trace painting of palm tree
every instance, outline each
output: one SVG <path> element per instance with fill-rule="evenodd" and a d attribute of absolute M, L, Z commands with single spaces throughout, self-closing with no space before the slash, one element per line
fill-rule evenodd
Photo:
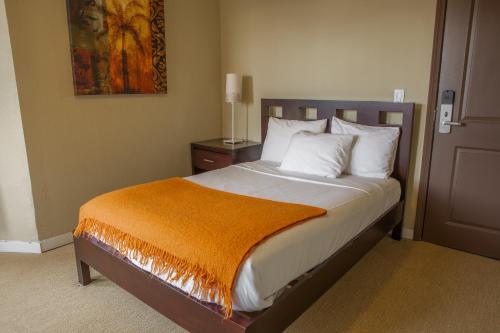
<path fill-rule="evenodd" d="M 166 62 L 164 10 L 164 0 L 67 0 L 73 65 L 73 74 L 76 95 L 109 94 L 125 94 L 166 93 Z"/>

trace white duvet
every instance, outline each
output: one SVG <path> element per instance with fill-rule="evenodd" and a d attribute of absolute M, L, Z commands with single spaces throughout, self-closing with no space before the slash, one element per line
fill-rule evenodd
<path fill-rule="evenodd" d="M 190 177 L 186 179 L 211 188 L 261 198 L 293 203 L 298 203 L 325 208 L 328 212 L 326 216 L 316 218 L 287 230 L 267 240 L 257 247 L 242 265 L 233 293 L 233 310 L 256 311 L 269 307 L 287 284 L 322 262 L 359 233 L 400 199 L 400 184 L 394 179 L 378 179 L 349 176 L 333 179 L 295 174 L 281 171 L 271 162 L 257 161 L 236 165 Z M 188 281 L 184 286 L 177 282 L 172 284 L 189 293 L 192 287 L 192 281 Z M 134 264 L 147 271 L 151 270 L 151 265 L 142 265 L 131 259 Z"/>

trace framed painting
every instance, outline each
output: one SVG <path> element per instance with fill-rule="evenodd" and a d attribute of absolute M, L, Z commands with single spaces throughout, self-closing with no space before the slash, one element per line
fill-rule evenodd
<path fill-rule="evenodd" d="M 167 76 L 165 34 L 164 0 L 67 0 L 67 6 L 69 26 L 73 76 L 75 95 L 136 94 L 163 94 L 167 92 Z"/>

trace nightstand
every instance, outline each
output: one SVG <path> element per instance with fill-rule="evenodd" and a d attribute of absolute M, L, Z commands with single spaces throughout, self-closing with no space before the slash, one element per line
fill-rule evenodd
<path fill-rule="evenodd" d="M 224 144 L 221 139 L 214 139 L 200 142 L 191 143 L 192 168 L 193 174 L 198 174 L 203 172 L 226 167 L 234 164 L 253 161 L 260 159 L 262 148 L 262 144 L 256 142 L 248 141 L 234 145 Z"/>

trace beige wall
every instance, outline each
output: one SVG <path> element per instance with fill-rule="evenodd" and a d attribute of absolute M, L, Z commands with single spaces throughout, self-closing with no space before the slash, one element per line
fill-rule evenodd
<path fill-rule="evenodd" d="M 0 123 L 0 240 L 23 240 L 32 241 L 37 240 L 37 232 L 35 222 L 35 216 L 28 164 L 19 104 L 8 28 L 4 0 L 0 0 Z"/>
<path fill-rule="evenodd" d="M 178 175 L 187 175 L 190 171 L 189 141 L 219 136 L 221 131 L 220 68 L 220 46 L 219 5 L 217 0 L 166 0 L 168 76 L 169 95 L 75 97 L 73 93 L 71 63 L 65 0 L 6 0 L 16 74 L 34 195 L 39 237 L 44 239 L 70 231 L 76 226 L 79 206 L 97 194 L 132 184 Z"/>
<path fill-rule="evenodd" d="M 413 227 L 421 153 L 431 53 L 435 1 L 363 0 L 170 0 L 166 1 L 169 94 L 165 96 L 118 96 L 74 97 L 73 92 L 65 0 L 5 0 L 9 25 L 37 219 L 39 238 L 44 239 L 69 231 L 76 225 L 78 207 L 96 194 L 139 182 L 189 173 L 189 141 L 219 136 L 221 129 L 221 74 L 232 71 L 249 76 L 250 87 L 246 87 L 248 104 L 239 106 L 238 135 L 258 141 L 260 137 L 260 98 L 293 98 L 391 100 L 393 88 L 406 88 L 407 100 L 417 103 L 417 120 L 408 207 L 405 220 L 406 227 Z M 9 131 L 16 127 L 17 147 L 17 167 L 9 166 L 9 170 L 17 170 L 22 190 L 23 219 L 29 221 L 30 193 L 28 168 L 21 154 L 24 147 L 16 99 L 13 73 L 2 67 L 1 99 L 10 101 L 11 118 L 17 125 L 7 126 L 3 119 L 7 105 L 2 105 L 2 123 Z M 36 236 L 35 228 L 31 227 L 15 235 L 5 227 L 5 202 L 0 191 L 0 238 L 29 240 Z M 225 105 L 223 133 L 229 135 L 229 108 Z M 5 22 L 0 22 L 2 51 L 6 34 Z M 6 169 L 2 158 L 1 172 Z"/>
<path fill-rule="evenodd" d="M 248 137 L 253 140 L 260 140 L 260 98 L 294 98 L 376 100 L 391 101 L 394 88 L 405 88 L 406 100 L 417 103 L 416 130 L 412 160 L 412 174 L 405 220 L 405 228 L 413 228 L 420 168 L 422 149 L 423 127 L 425 120 L 427 95 L 432 48 L 433 28 L 436 0 L 379 0 L 375 1 L 357 0 L 252 0 L 221 0 L 221 41 L 222 73 L 237 72 L 250 77 L 250 102 L 239 107 L 237 131 L 240 137 L 246 136 L 245 112 L 248 108 Z M 224 115 L 224 134 L 230 134 L 230 113 L 226 104 Z"/>

